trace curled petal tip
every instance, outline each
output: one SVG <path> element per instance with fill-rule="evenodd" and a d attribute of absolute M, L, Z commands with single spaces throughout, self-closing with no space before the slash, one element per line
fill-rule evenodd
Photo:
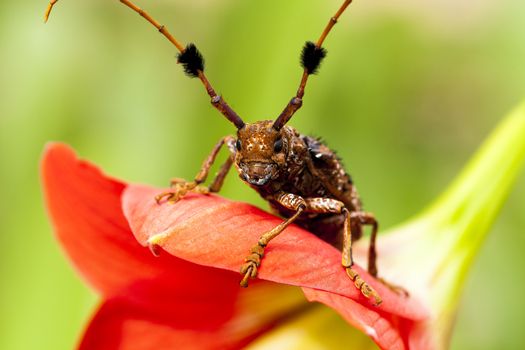
<path fill-rule="evenodd" d="M 148 247 L 153 256 L 158 257 L 160 257 L 160 246 L 156 244 L 149 244 Z"/>
<path fill-rule="evenodd" d="M 154 246 L 158 247 L 162 245 L 169 237 L 169 233 L 159 233 L 153 235 L 147 239 L 147 245 L 150 247 Z"/>

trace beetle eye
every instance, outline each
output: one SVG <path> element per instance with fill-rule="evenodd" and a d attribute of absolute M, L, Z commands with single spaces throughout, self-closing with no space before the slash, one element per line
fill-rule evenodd
<path fill-rule="evenodd" d="M 240 139 L 237 139 L 236 143 L 236 147 L 239 152 L 241 149 L 241 143 Z"/>
<path fill-rule="evenodd" d="M 276 140 L 274 144 L 274 152 L 278 153 L 282 151 L 283 143 L 282 138 L 280 138 Z"/>

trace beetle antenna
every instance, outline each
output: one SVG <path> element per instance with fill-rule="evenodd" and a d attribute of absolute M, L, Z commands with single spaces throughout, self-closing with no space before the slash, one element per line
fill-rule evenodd
<path fill-rule="evenodd" d="M 184 70 L 187 75 L 191 77 L 196 77 L 200 79 L 211 99 L 212 105 L 218 110 L 231 122 L 239 129 L 243 127 L 244 123 L 240 117 L 226 102 L 221 96 L 217 94 L 204 74 L 204 61 L 203 57 L 194 44 L 190 43 L 185 47 L 170 33 L 166 27 L 158 22 L 142 9 L 128 0 L 118 0 L 122 3 L 140 15 L 150 23 L 176 47 L 179 52 L 177 56 L 178 63 L 182 64 Z M 50 0 L 43 19 L 47 22 L 50 14 L 54 6 L 58 0 Z"/>
<path fill-rule="evenodd" d="M 323 59 L 326 55 L 326 51 L 322 46 L 324 41 L 339 18 L 346 9 L 352 2 L 352 0 L 345 0 L 334 16 L 330 18 L 328 23 L 316 43 L 310 42 L 311 41 L 306 42 L 302 50 L 301 57 L 301 64 L 303 68 L 303 75 L 299 87 L 295 96 L 291 100 L 273 124 L 273 128 L 280 130 L 291 118 L 294 114 L 302 105 L 302 100 L 305 88 L 309 75 L 317 73 L 318 70 Z"/>

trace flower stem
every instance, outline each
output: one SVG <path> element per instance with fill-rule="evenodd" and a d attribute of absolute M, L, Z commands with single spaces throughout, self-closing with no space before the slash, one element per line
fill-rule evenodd
<path fill-rule="evenodd" d="M 430 307 L 433 318 L 431 322 L 436 343 L 436 348 L 446 348 L 461 293 L 467 273 L 487 234 L 516 180 L 525 161 L 525 103 L 509 114 L 492 133 L 447 190 L 425 210 L 409 221 L 383 235 L 379 243 L 380 253 L 380 267 L 387 278 L 408 288 L 412 295 L 421 299 Z"/>

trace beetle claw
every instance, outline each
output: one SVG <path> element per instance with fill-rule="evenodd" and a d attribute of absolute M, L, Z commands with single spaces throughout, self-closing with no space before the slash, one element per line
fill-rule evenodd
<path fill-rule="evenodd" d="M 255 246 L 252 250 L 252 254 L 245 258 L 245 263 L 241 266 L 240 273 L 244 275 L 239 285 L 244 288 L 248 287 L 248 282 L 250 278 L 252 279 L 256 277 L 258 272 L 258 268 L 260 265 L 262 256 L 256 252 L 254 252 Z"/>
<path fill-rule="evenodd" d="M 203 194 L 207 194 L 210 192 L 208 187 L 199 185 L 194 181 L 189 182 L 183 179 L 175 178 L 170 181 L 170 186 L 173 190 L 161 193 L 154 197 L 157 204 L 160 204 L 164 199 L 171 204 L 174 204 L 184 197 L 188 192 L 191 192 Z"/>
<path fill-rule="evenodd" d="M 373 298 L 374 302 L 374 306 L 378 306 L 382 303 L 382 299 L 378 293 L 367 283 L 363 280 L 355 270 L 350 267 L 346 267 L 346 273 L 354 283 L 357 289 L 359 289 L 364 296 L 369 299 Z"/>

